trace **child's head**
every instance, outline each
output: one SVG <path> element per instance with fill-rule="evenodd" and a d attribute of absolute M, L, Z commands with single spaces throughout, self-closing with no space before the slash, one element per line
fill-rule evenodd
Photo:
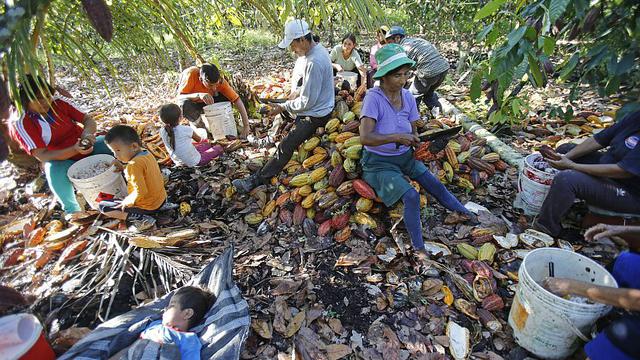
<path fill-rule="evenodd" d="M 164 123 L 171 126 L 178 126 L 181 116 L 181 110 L 179 106 L 175 104 L 171 103 L 172 104 L 166 104 L 161 107 L 159 111 L 159 116 L 161 120 Z"/>
<path fill-rule="evenodd" d="M 48 112 L 51 109 L 52 97 L 55 92 L 55 89 L 43 79 L 40 76 L 26 75 L 25 80 L 19 85 L 19 99 L 23 110 L 27 110 L 43 114 Z"/>
<path fill-rule="evenodd" d="M 117 159 L 123 162 L 129 162 L 142 148 L 142 141 L 134 128 L 124 125 L 116 125 L 108 131 L 105 137 L 105 142 L 114 154 Z"/>
<path fill-rule="evenodd" d="M 197 287 L 187 286 L 179 289 L 172 296 L 167 307 L 163 313 L 162 324 L 176 329 L 180 331 L 186 331 L 201 322 L 214 299 L 213 295 Z"/>

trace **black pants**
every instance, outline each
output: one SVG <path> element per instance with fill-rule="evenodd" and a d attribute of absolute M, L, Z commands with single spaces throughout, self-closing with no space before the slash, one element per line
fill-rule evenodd
<path fill-rule="evenodd" d="M 291 158 L 295 150 L 315 133 L 318 128 L 325 125 L 330 115 L 327 116 L 319 118 L 304 116 L 299 116 L 295 118 L 295 125 L 284 138 L 280 143 L 273 157 L 262 167 L 257 174 L 259 180 L 265 184 L 269 182 L 271 178 L 278 175 Z M 290 114 L 283 113 L 282 116 L 288 121 L 293 121 Z"/>
<path fill-rule="evenodd" d="M 640 214 L 640 196 L 632 193 L 624 186 L 612 179 L 592 176 L 575 170 L 562 170 L 555 176 L 549 192 L 542 206 L 537 222 L 545 228 L 551 235 L 556 236 L 562 231 L 561 220 L 568 212 L 576 199 L 581 199 L 594 206 L 616 212 Z M 575 162 L 586 164 L 598 164 L 602 153 L 596 152 L 575 160 Z M 575 144 L 565 144 L 557 148 L 558 153 L 566 153 L 576 146 Z"/>
<path fill-rule="evenodd" d="M 199 128 L 206 128 L 201 116 L 204 112 L 203 108 L 207 105 L 202 102 L 196 102 L 191 100 L 185 99 L 179 100 L 179 106 L 181 107 L 183 116 L 193 125 Z M 213 98 L 215 103 L 229 101 L 227 98 L 222 95 L 218 95 Z"/>
<path fill-rule="evenodd" d="M 418 95 L 422 94 L 423 100 L 429 109 L 439 106 L 438 98 L 435 94 L 435 90 L 440 86 L 446 77 L 448 70 L 442 73 L 430 78 L 421 78 L 416 76 L 413 81 L 409 89 L 413 95 Z"/>
<path fill-rule="evenodd" d="M 134 207 L 126 207 L 123 211 L 121 206 L 122 202 L 121 200 L 103 200 L 98 203 L 98 208 L 101 213 L 105 213 L 113 211 L 122 211 L 128 214 L 128 219 L 135 219 L 143 215 L 153 215 L 157 213 L 157 210 L 148 210 L 140 208 Z"/>

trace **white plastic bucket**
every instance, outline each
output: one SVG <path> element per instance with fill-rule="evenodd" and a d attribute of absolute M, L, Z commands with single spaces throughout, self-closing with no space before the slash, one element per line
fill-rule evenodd
<path fill-rule="evenodd" d="M 541 248 L 528 252 L 519 269 L 519 282 L 510 312 L 508 321 L 513 330 L 516 343 L 539 357 L 547 359 L 560 359 L 571 355 L 579 345 L 578 334 L 588 334 L 596 320 L 610 311 L 611 307 L 603 304 L 574 302 L 552 294 L 541 285 L 544 278 L 549 276 L 549 263 L 554 262 L 554 277 L 567 278 L 591 283 L 603 286 L 618 287 L 617 283 L 610 273 L 594 261 L 577 253 L 556 248 Z M 587 339 L 585 335 L 580 335 L 583 340 Z"/>
<path fill-rule="evenodd" d="M 55 359 L 55 354 L 44 336 L 43 328 L 39 321 L 35 316 L 30 314 L 21 313 L 5 316 L 0 318 L 0 359 L 10 359 L 31 360 L 35 359 L 42 360 L 49 360 Z"/>
<path fill-rule="evenodd" d="M 224 138 L 228 135 L 234 136 L 238 136 L 236 124 L 231 104 L 232 103 L 228 102 L 221 102 L 208 105 L 203 108 L 204 114 L 202 115 L 203 121 L 209 132 L 215 140 Z"/>
<path fill-rule="evenodd" d="M 534 162 L 542 158 L 541 153 L 534 153 L 527 156 L 524 160 L 523 165 L 519 174 L 518 183 L 518 190 L 523 207 L 530 213 L 535 214 L 539 213 L 541 207 L 550 189 L 551 184 L 557 171 L 549 172 L 540 171 L 533 166 Z"/>
<path fill-rule="evenodd" d="M 112 164 L 115 157 L 105 154 L 99 154 L 87 157 L 76 162 L 69 168 L 67 175 L 78 193 L 82 194 L 87 202 L 93 209 L 97 209 L 97 200 L 99 193 L 114 195 L 115 198 L 122 199 L 127 196 L 127 188 L 126 183 L 121 173 L 115 171 L 115 167 L 111 165 L 104 172 L 92 177 L 82 179 L 79 174 L 97 164 L 102 163 Z"/>
<path fill-rule="evenodd" d="M 339 79 L 345 80 L 349 83 L 352 90 L 355 90 L 357 87 L 357 82 L 358 74 L 353 72 L 347 71 L 337 72 L 336 77 Z"/>

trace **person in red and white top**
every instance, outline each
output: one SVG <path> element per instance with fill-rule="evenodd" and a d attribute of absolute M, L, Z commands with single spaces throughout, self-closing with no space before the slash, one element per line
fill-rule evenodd
<path fill-rule="evenodd" d="M 102 136 L 95 138 L 96 122 L 92 117 L 79 110 L 67 101 L 55 95 L 55 89 L 48 84 L 41 78 L 28 75 L 25 81 L 20 85 L 19 92 L 22 113 L 14 112 L 9 119 L 9 133 L 12 138 L 19 143 L 24 150 L 44 164 L 44 169 L 49 186 L 56 198 L 67 214 L 82 210 L 76 199 L 73 186 L 67 175 L 67 170 L 76 161 L 93 154 L 112 154 L 106 145 Z"/>

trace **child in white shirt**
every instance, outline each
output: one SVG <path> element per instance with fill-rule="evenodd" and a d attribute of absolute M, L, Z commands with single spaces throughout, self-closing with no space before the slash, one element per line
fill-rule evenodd
<path fill-rule="evenodd" d="M 181 110 L 177 104 L 167 104 L 160 107 L 159 115 L 165 126 L 160 130 L 160 134 L 165 146 L 167 149 L 171 158 L 176 165 L 183 165 L 191 167 L 205 165 L 222 154 L 223 150 L 222 146 L 218 145 L 212 145 L 195 133 L 191 127 L 179 124 L 182 117 Z"/>

